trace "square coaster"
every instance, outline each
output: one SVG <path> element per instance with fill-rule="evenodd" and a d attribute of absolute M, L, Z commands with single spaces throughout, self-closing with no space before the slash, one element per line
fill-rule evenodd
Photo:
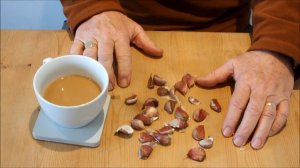
<path fill-rule="evenodd" d="M 49 119 L 44 113 L 42 109 L 40 111 L 36 121 L 32 132 L 34 139 L 62 143 L 71 144 L 90 147 L 94 147 L 99 146 L 102 133 L 104 127 L 105 119 L 109 109 L 110 100 L 110 96 L 108 95 L 103 107 L 102 111 L 92 122 L 87 125 L 83 127 L 77 128 L 68 128 L 62 127 L 58 125 Z"/>

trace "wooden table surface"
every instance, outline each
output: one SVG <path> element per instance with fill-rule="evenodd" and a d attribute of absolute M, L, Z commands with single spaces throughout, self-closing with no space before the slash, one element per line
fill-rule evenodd
<path fill-rule="evenodd" d="M 111 103 L 100 145 L 95 148 L 91 148 L 34 140 L 31 133 L 38 113 L 38 103 L 35 97 L 32 84 L 33 76 L 44 58 L 68 54 L 71 41 L 66 31 L 19 31 L 1 30 L 1 167 L 241 167 L 299 167 L 299 90 L 294 90 L 291 98 L 289 118 L 285 129 L 279 134 L 269 139 L 262 150 L 253 150 L 248 143 L 244 148 L 238 148 L 233 145 L 231 138 L 224 138 L 221 133 L 221 127 L 231 95 L 230 85 L 213 89 L 206 89 L 194 87 L 189 91 L 187 97 L 179 96 L 190 115 L 195 108 L 205 108 L 210 114 L 204 122 L 206 134 L 214 137 L 214 147 L 206 150 L 207 156 L 205 161 L 200 163 L 187 159 L 186 155 L 190 147 L 197 146 L 197 142 L 191 136 L 192 129 L 199 124 L 192 120 L 189 121 L 189 126 L 184 133 L 174 132 L 170 146 L 163 146 L 157 145 L 148 160 L 139 160 L 137 153 L 140 144 L 138 140 L 139 133 L 137 130 L 130 139 L 124 139 L 114 135 L 114 129 L 123 124 L 127 124 L 139 112 L 144 100 L 149 97 L 156 97 L 160 102 L 160 119 L 149 127 L 156 129 L 161 127 L 165 122 L 175 118 L 163 111 L 163 104 L 167 100 L 156 95 L 156 89 L 150 90 L 146 87 L 149 74 L 157 74 L 166 79 L 170 85 L 181 79 L 182 75 L 188 72 L 195 75 L 203 75 L 223 64 L 227 60 L 246 51 L 250 44 L 249 34 L 224 33 L 176 32 L 146 32 L 158 45 L 164 49 L 164 57 L 160 59 L 153 59 L 145 56 L 132 47 L 133 66 L 132 81 L 130 87 L 123 89 L 118 87 L 110 94 L 115 96 Z M 220 113 L 213 112 L 208 105 L 211 98 L 218 98 L 224 110 Z M 124 99 L 135 92 L 139 97 L 138 103 L 132 107 L 124 105 Z M 201 104 L 197 106 L 189 104 L 187 98 L 190 94 L 200 100 Z"/>

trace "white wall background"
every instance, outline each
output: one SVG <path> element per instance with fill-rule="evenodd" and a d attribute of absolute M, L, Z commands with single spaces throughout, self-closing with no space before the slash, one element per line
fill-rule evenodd
<path fill-rule="evenodd" d="M 63 24 L 64 20 L 66 20 L 65 15 L 64 17 L 62 6 L 59 0 L 1 0 L 1 29 L 61 29 Z"/>

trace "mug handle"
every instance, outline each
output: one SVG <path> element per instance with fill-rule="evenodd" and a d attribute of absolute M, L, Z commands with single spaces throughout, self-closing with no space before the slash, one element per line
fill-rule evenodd
<path fill-rule="evenodd" d="M 52 57 L 48 57 L 44 59 L 43 58 L 42 65 L 43 65 L 48 63 L 52 61 L 54 59 Z"/>

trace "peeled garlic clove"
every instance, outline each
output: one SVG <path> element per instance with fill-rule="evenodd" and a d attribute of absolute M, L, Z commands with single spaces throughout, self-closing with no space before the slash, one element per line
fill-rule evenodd
<path fill-rule="evenodd" d="M 157 94 L 160 96 L 165 96 L 169 95 L 169 89 L 165 87 L 160 86 L 157 90 Z"/>
<path fill-rule="evenodd" d="M 147 86 L 149 89 L 153 89 L 154 88 L 154 84 L 152 76 L 152 74 L 151 74 L 148 80 Z"/>
<path fill-rule="evenodd" d="M 159 86 L 163 86 L 167 83 L 166 80 L 163 79 L 157 75 L 154 75 L 153 77 L 153 81 L 155 85 Z"/>
<path fill-rule="evenodd" d="M 208 149 L 212 147 L 213 145 L 213 139 L 214 138 L 210 137 L 206 139 L 204 139 L 199 141 L 199 145 L 204 148 Z"/>
<path fill-rule="evenodd" d="M 185 74 L 182 78 L 182 81 L 187 84 L 188 88 L 192 88 L 194 86 L 195 80 L 195 78 L 190 74 L 189 73 Z"/>
<path fill-rule="evenodd" d="M 148 158 L 153 150 L 153 145 L 150 143 L 144 143 L 146 144 L 142 144 L 138 151 L 138 154 L 139 158 L 144 160 L 148 159 Z"/>
<path fill-rule="evenodd" d="M 144 103 L 142 109 L 145 109 L 147 107 L 158 107 L 159 103 L 157 99 L 153 98 L 148 98 Z"/>
<path fill-rule="evenodd" d="M 221 112 L 221 107 L 217 99 L 212 99 L 210 103 L 210 105 L 211 109 L 212 109 L 217 112 Z"/>
<path fill-rule="evenodd" d="M 178 130 L 180 130 L 184 129 L 188 127 L 188 123 L 184 120 L 176 118 L 172 120 L 173 121 L 168 122 L 168 125 Z"/>
<path fill-rule="evenodd" d="M 132 135 L 134 131 L 131 126 L 127 125 L 123 125 L 121 126 L 115 131 L 115 135 L 124 136 L 124 137 L 128 137 Z"/>
<path fill-rule="evenodd" d="M 199 141 L 205 138 L 205 134 L 204 125 L 199 125 L 193 129 L 192 136 L 195 140 Z"/>
<path fill-rule="evenodd" d="M 208 115 L 206 111 L 202 109 L 196 109 L 193 113 L 193 118 L 196 122 L 200 122 L 204 120 L 207 116 Z"/>
<path fill-rule="evenodd" d="M 153 135 L 156 141 L 160 144 L 165 146 L 170 144 L 171 142 L 171 137 L 168 135 L 161 134 L 157 133 L 153 133 L 155 134 Z"/>
<path fill-rule="evenodd" d="M 189 119 L 189 116 L 185 110 L 182 106 L 178 106 L 175 111 L 175 118 L 182 119 L 186 121 Z"/>
<path fill-rule="evenodd" d="M 159 134 L 165 134 L 163 135 L 168 134 L 172 134 L 174 132 L 174 128 L 170 126 L 166 126 L 162 127 L 162 128 L 158 130 Z"/>
<path fill-rule="evenodd" d="M 191 159 L 196 161 L 201 162 L 206 158 L 206 154 L 205 150 L 200 147 L 193 147 L 195 148 L 191 148 L 188 152 L 187 157 Z"/>
<path fill-rule="evenodd" d="M 131 122 L 131 127 L 136 130 L 143 130 L 145 127 L 143 121 L 142 121 L 138 119 L 133 119 Z"/>
<path fill-rule="evenodd" d="M 188 89 L 188 87 L 186 83 L 184 83 L 186 82 L 181 81 L 177 82 L 174 86 L 175 90 L 179 91 L 184 97 L 187 93 Z"/>
<path fill-rule="evenodd" d="M 144 124 L 145 125 L 149 126 L 150 125 L 152 124 L 153 120 L 149 117 L 145 115 L 140 113 L 141 114 L 137 114 L 134 118 L 135 119 L 141 120 Z"/>
<path fill-rule="evenodd" d="M 170 114 L 172 114 L 174 110 L 175 106 L 177 102 L 173 100 L 169 100 L 165 103 L 164 108 L 164 110 Z"/>
<path fill-rule="evenodd" d="M 188 100 L 191 104 L 197 105 L 201 102 L 199 100 L 191 96 L 190 97 L 189 95 Z"/>
<path fill-rule="evenodd" d="M 141 132 L 140 134 L 139 141 L 142 143 L 151 142 L 155 141 L 154 137 L 147 132 Z"/>
<path fill-rule="evenodd" d="M 158 119 L 159 118 L 159 114 L 157 108 L 153 107 L 149 106 L 151 107 L 147 106 L 142 112 L 142 114 L 143 114 L 150 118 L 154 121 Z"/>
<path fill-rule="evenodd" d="M 128 105 L 132 105 L 136 103 L 137 101 L 137 96 L 138 95 L 134 94 L 131 96 L 126 98 L 125 100 L 125 104 Z"/>

